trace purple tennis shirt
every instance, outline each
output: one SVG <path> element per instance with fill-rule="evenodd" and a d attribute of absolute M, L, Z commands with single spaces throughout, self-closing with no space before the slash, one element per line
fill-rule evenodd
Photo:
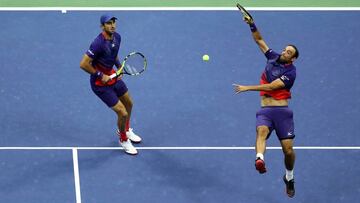
<path fill-rule="evenodd" d="M 292 87 L 295 81 L 296 77 L 296 67 L 292 64 L 280 64 L 277 60 L 279 59 L 280 55 L 272 50 L 273 49 L 269 49 L 265 54 L 265 55 L 267 59 L 267 63 L 264 71 L 261 76 L 260 84 L 266 84 L 270 83 L 275 80 L 278 79 L 282 80 L 285 85 L 285 87 L 281 89 L 270 91 L 260 91 L 260 95 L 263 96 L 269 96 L 279 100 L 282 99 L 287 99 L 291 98 L 291 94 L 290 90 Z"/>
<path fill-rule="evenodd" d="M 112 39 L 107 39 L 103 32 L 97 36 L 91 44 L 90 47 L 86 52 L 89 57 L 93 59 L 92 64 L 94 68 L 98 71 L 102 72 L 103 74 L 110 75 L 116 72 L 113 68 L 118 54 L 120 46 L 121 41 L 121 37 L 119 33 L 114 32 Z M 116 78 L 113 79 L 106 84 L 103 84 L 100 79 L 93 75 L 92 74 L 90 80 L 92 85 L 103 86 L 111 85 L 116 82 Z"/>

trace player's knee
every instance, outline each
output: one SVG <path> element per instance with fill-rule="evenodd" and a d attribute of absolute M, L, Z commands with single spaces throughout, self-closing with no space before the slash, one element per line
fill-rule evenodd
<path fill-rule="evenodd" d="M 285 147 L 283 151 L 285 156 L 293 156 L 294 155 L 294 151 L 292 147 L 288 146 L 290 147 Z"/>
<path fill-rule="evenodd" d="M 263 126 L 259 126 L 258 128 L 257 126 L 257 135 L 261 137 L 265 137 L 266 138 L 269 132 L 269 131 L 268 127 Z"/>
<path fill-rule="evenodd" d="M 119 107 L 114 107 L 113 109 L 117 115 L 123 117 L 127 117 L 128 115 L 128 114 L 125 108 L 123 107 L 117 106 Z"/>
<path fill-rule="evenodd" d="M 118 114 L 119 116 L 127 118 L 125 117 L 128 117 L 128 114 L 126 110 L 124 109 L 123 109 L 119 111 Z"/>
<path fill-rule="evenodd" d="M 133 106 L 133 101 L 130 99 L 127 103 L 128 108 L 130 108 L 130 110 Z"/>

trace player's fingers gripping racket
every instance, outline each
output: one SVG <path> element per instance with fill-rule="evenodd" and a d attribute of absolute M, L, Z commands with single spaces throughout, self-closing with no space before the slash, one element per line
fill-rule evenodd
<path fill-rule="evenodd" d="M 134 75 L 138 75 L 145 71 L 147 66 L 147 61 L 145 57 L 142 53 L 138 52 L 133 52 L 129 54 L 128 54 L 123 61 L 121 66 L 114 74 L 110 75 L 111 80 L 112 79 L 119 76 L 123 74 L 131 75 L 136 76 Z"/>
<path fill-rule="evenodd" d="M 245 20 L 250 21 L 248 22 L 253 22 L 253 19 L 249 12 L 242 6 L 238 3 L 236 5 L 241 12 Z"/>

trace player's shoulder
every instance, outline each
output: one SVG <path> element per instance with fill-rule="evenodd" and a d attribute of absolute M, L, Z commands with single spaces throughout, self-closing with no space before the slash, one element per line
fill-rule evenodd
<path fill-rule="evenodd" d="M 296 72 L 296 68 L 295 64 L 292 63 L 290 67 L 292 69 L 290 70 Z"/>
<path fill-rule="evenodd" d="M 281 55 L 273 50 L 274 49 L 269 48 L 264 54 L 265 56 L 268 60 L 270 62 L 276 61 L 277 59 L 277 58 Z"/>
<path fill-rule="evenodd" d="M 121 37 L 119 33 L 118 32 L 114 32 L 114 34 L 113 35 L 117 37 Z"/>
<path fill-rule="evenodd" d="M 288 66 L 288 70 L 286 72 L 287 74 L 292 75 L 295 79 L 296 75 L 296 66 L 293 64 L 291 64 L 289 68 Z"/>
<path fill-rule="evenodd" d="M 104 38 L 102 34 L 99 34 L 92 42 L 91 44 L 94 45 L 99 45 L 103 43 L 104 42 Z"/>
<path fill-rule="evenodd" d="M 281 55 L 275 51 L 271 48 L 270 48 L 264 53 L 266 54 L 277 55 Z"/>
<path fill-rule="evenodd" d="M 113 34 L 115 38 L 121 40 L 121 35 L 119 33 L 115 32 L 113 33 L 115 34 Z"/>

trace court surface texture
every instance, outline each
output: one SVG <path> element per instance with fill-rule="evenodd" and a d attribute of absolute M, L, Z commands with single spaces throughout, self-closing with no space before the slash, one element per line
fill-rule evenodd
<path fill-rule="evenodd" d="M 237 10 L 165 11 L 110 11 L 118 17 L 117 31 L 123 36 L 119 53 L 120 59 L 132 51 L 139 51 L 145 54 L 148 60 L 148 70 L 138 77 L 123 76 L 134 102 L 131 124 L 137 134 L 142 135 L 143 143 L 136 145 L 140 154 L 136 156 L 127 156 L 117 144 L 115 114 L 100 101 L 90 89 L 89 76 L 79 68 L 80 60 L 94 38 L 100 33 L 99 18 L 104 11 L 69 11 L 65 14 L 58 11 L 0 11 L 0 50 L 1 72 L 0 83 L 0 202 L 28 202 L 32 203 L 51 202 L 81 202 L 88 203 L 103 202 L 248 202 L 289 202 L 282 179 L 285 172 L 282 153 L 276 135 L 272 134 L 268 141 L 269 148 L 265 156 L 268 172 L 262 176 L 254 169 L 255 113 L 261 106 L 258 92 L 246 92 L 236 96 L 232 84 L 257 84 L 267 61 L 253 40 L 248 26 L 242 20 Z M 360 197 L 360 179 L 359 174 L 360 138 L 358 134 L 360 111 L 360 72 L 359 57 L 360 15 L 359 11 L 251 11 L 257 26 L 269 46 L 279 52 L 288 44 L 294 44 L 299 48 L 300 56 L 297 62 L 297 77 L 289 107 L 295 112 L 295 149 L 297 157 L 295 169 L 296 195 L 292 202 L 356 202 Z M 211 59 L 207 62 L 202 61 L 202 54 L 208 54 Z"/>

